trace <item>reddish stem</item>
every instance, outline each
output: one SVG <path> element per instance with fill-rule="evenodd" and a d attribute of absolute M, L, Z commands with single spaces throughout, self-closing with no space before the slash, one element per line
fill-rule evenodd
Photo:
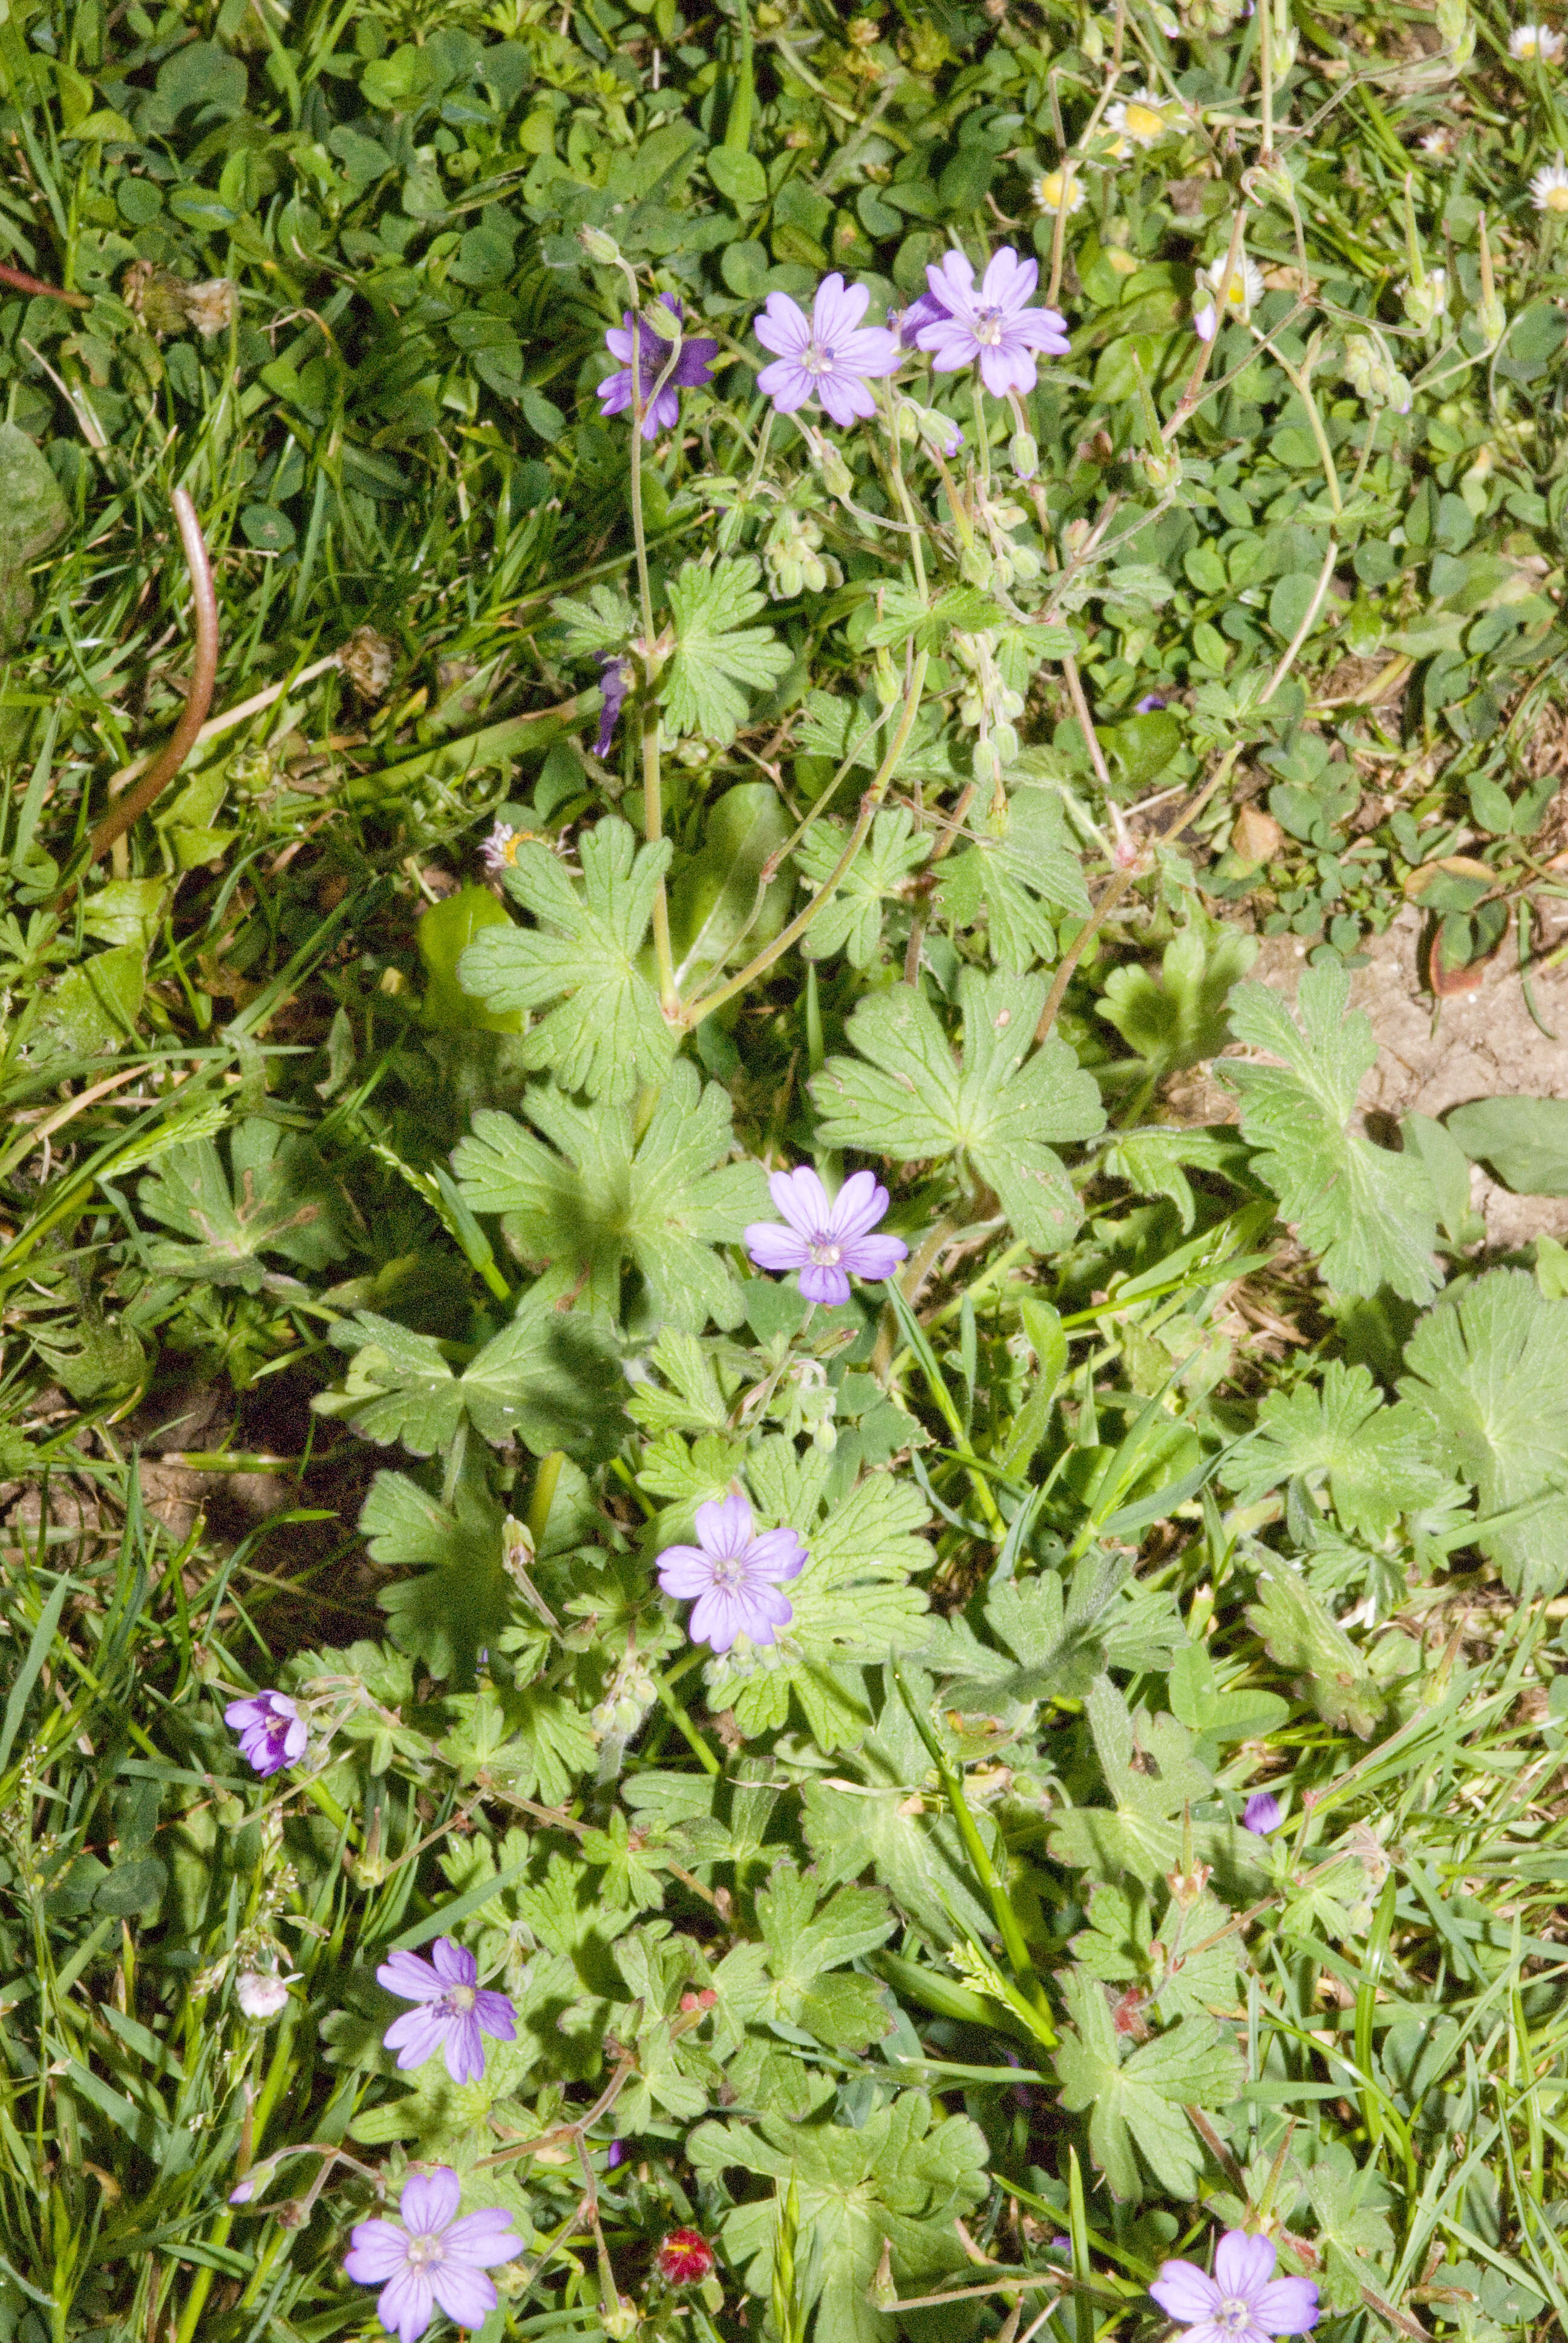
<path fill-rule="evenodd" d="M 73 307 L 85 309 L 91 306 L 88 297 L 53 286 L 7 264 L 0 264 L 0 284 L 28 295 L 54 299 Z"/>
<path fill-rule="evenodd" d="M 186 703 L 174 733 L 133 791 L 125 796 L 93 830 L 89 839 L 88 865 L 94 862 L 140 818 L 180 769 L 208 712 L 215 687 L 218 650 L 218 608 L 210 562 L 195 506 L 186 489 L 176 489 L 172 500 L 194 590 L 195 654 L 193 671 Z"/>

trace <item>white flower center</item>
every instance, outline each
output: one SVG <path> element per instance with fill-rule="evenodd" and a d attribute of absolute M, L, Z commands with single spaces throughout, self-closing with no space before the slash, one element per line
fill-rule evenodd
<path fill-rule="evenodd" d="M 813 1264 L 823 1266 L 836 1266 L 839 1261 L 844 1249 L 841 1245 L 821 1240 L 814 1240 L 808 1248 Z"/>
<path fill-rule="evenodd" d="M 440 2263 L 445 2258 L 442 2239 L 437 2234 L 416 2235 L 410 2238 L 406 2256 L 406 2264 L 408 2268 L 418 2271 Z"/>
<path fill-rule="evenodd" d="M 992 307 L 977 311 L 973 330 L 975 341 L 981 346 L 999 346 L 1003 339 L 1005 314 Z"/>
<path fill-rule="evenodd" d="M 1251 2325 L 1251 2306 L 1248 2300 L 1239 2298 L 1223 2298 L 1214 2315 L 1214 2323 L 1226 2333 L 1240 2334 Z"/>
<path fill-rule="evenodd" d="M 444 1997 L 442 2006 L 445 2013 L 451 2016 L 465 2016 L 474 2007 L 477 1996 L 474 1988 L 464 1985 L 457 1985 L 450 1987 Z"/>
<path fill-rule="evenodd" d="M 727 1555 L 714 1558 L 712 1569 L 713 1582 L 716 1588 L 724 1591 L 732 1591 L 744 1587 L 747 1582 L 747 1572 L 744 1555 Z"/>
<path fill-rule="evenodd" d="M 811 376 L 818 377 L 832 370 L 833 360 L 831 356 L 814 337 L 809 343 L 801 359 L 802 367 Z"/>

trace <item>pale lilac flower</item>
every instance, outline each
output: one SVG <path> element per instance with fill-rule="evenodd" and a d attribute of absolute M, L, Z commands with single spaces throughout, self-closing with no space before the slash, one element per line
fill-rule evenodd
<path fill-rule="evenodd" d="M 1277 2251 L 1271 2239 L 1238 2230 L 1228 2231 L 1216 2247 L 1212 2278 L 1185 2260 L 1166 2259 L 1149 2292 L 1162 2310 L 1190 2329 L 1182 2343 L 1268 2343 L 1271 2337 L 1303 2335 L 1313 2328 L 1318 2318 L 1318 2288 L 1312 2281 L 1297 2277 L 1272 2278 Z"/>
<path fill-rule="evenodd" d="M 442 2165 L 427 2174 L 414 2173 L 405 2184 L 400 2201 L 401 2223 L 381 2218 L 355 2225 L 344 2268 L 357 2284 L 382 2288 L 377 2307 L 382 2327 L 406 2343 L 416 2343 L 431 2323 L 437 2304 L 459 2328 L 477 2330 L 498 2304 L 497 2289 L 484 2271 L 512 2258 L 523 2242 L 512 2228 L 510 2214 L 495 2207 L 456 2218 L 461 2195 L 457 2176 Z"/>
<path fill-rule="evenodd" d="M 297 1980 L 299 1972 L 285 1976 L 261 1972 L 242 1971 L 236 1979 L 236 1996 L 246 2017 L 256 2023 L 265 2023 L 280 2013 L 288 2002 L 288 1985 Z"/>
<path fill-rule="evenodd" d="M 926 292 L 914 297 L 903 310 L 889 312 L 888 327 L 896 333 L 903 348 L 917 347 L 919 334 L 922 327 L 937 322 L 946 316 L 946 310 Z"/>
<path fill-rule="evenodd" d="M 935 371 L 946 372 L 978 362 L 985 387 L 997 397 L 1033 390 L 1037 377 L 1036 352 L 1064 356 L 1069 350 L 1065 318 L 1054 309 L 1029 307 L 1038 283 L 1038 262 L 1022 259 L 1009 246 L 993 253 L 978 290 L 974 284 L 974 267 L 963 253 L 949 251 L 940 265 L 927 266 L 929 293 L 940 314 L 918 332 L 919 347 L 931 354 Z"/>
<path fill-rule="evenodd" d="M 614 2170 L 627 2160 L 628 2152 L 623 2140 L 618 2137 L 612 2139 L 609 2144 L 607 2156 L 607 2170 Z"/>
<path fill-rule="evenodd" d="M 239 2206 L 247 2203 L 255 2195 L 256 2183 L 247 2178 L 240 2182 L 228 2195 L 227 2202 L 232 2206 Z"/>
<path fill-rule="evenodd" d="M 1164 709 L 1167 705 L 1166 697 L 1158 693 L 1149 693 L 1135 703 L 1135 712 L 1140 714 L 1152 712 Z"/>
<path fill-rule="evenodd" d="M 869 1171 L 858 1171 L 846 1181 L 836 1200 L 830 1202 L 815 1170 L 801 1166 L 791 1172 L 773 1172 L 769 1182 L 771 1198 L 788 1225 L 752 1223 L 744 1230 L 744 1241 L 754 1265 L 770 1272 L 799 1271 L 799 1291 L 806 1300 L 829 1305 L 841 1304 L 849 1300 L 850 1274 L 873 1281 L 887 1279 L 909 1252 L 901 1238 L 869 1234 L 890 1208 L 888 1192 Z"/>
<path fill-rule="evenodd" d="M 595 655 L 600 672 L 600 686 L 603 700 L 595 751 L 601 759 L 609 750 L 626 697 L 636 681 L 635 671 L 619 653 L 601 652 Z"/>
<path fill-rule="evenodd" d="M 792 1529 L 782 1527 L 759 1534 L 755 1532 L 750 1506 L 744 1495 L 737 1493 L 699 1505 L 694 1518 L 698 1545 L 678 1544 L 663 1550 L 657 1563 L 661 1591 L 678 1600 L 696 1599 L 688 1624 L 692 1642 L 708 1642 L 718 1654 L 727 1652 L 742 1634 L 755 1645 L 772 1645 L 776 1629 L 787 1625 L 794 1615 L 791 1602 L 778 1590 L 778 1582 L 793 1580 L 805 1565 L 809 1554 Z"/>
<path fill-rule="evenodd" d="M 776 354 L 776 362 L 760 370 L 757 386 L 781 413 L 793 413 L 814 396 L 832 420 L 843 427 L 875 412 L 875 400 L 867 380 L 891 375 L 899 361 L 899 338 L 884 327 L 866 328 L 860 323 L 871 297 L 868 287 L 847 287 L 841 275 L 834 271 L 818 286 L 809 320 L 787 293 L 769 293 L 763 314 L 753 321 L 753 330 L 763 347 Z"/>
<path fill-rule="evenodd" d="M 1243 1827 L 1255 1835 L 1268 1835 L 1280 1827 L 1284 1818 L 1283 1809 L 1276 1796 L 1266 1791 L 1253 1793 L 1247 1800 L 1243 1813 Z"/>
<path fill-rule="evenodd" d="M 304 1755 L 307 1738 L 307 1728 L 293 1700 L 270 1688 L 248 1698 L 232 1702 L 225 1709 L 225 1722 L 238 1733 L 240 1753 L 260 1776 L 267 1777 L 295 1763 Z"/>
<path fill-rule="evenodd" d="M 678 389 L 706 386 L 720 346 L 707 337 L 684 339 L 672 373 L 655 398 L 654 392 L 670 357 L 672 340 L 661 337 L 646 314 L 638 322 L 637 336 L 645 411 L 641 436 L 651 441 L 660 429 L 673 428 L 678 420 Z M 625 311 L 622 327 L 607 330 L 604 339 L 612 356 L 622 361 L 621 367 L 597 386 L 603 417 L 607 418 L 632 408 L 633 315 Z M 678 321 L 683 317 L 683 305 L 672 296 L 663 296 L 662 303 Z"/>
<path fill-rule="evenodd" d="M 398 2050 L 398 2069 L 417 2068 L 438 2049 L 443 2050 L 447 2074 L 457 2084 L 477 2081 L 485 2069 L 484 2035 L 509 2043 L 516 2036 L 514 2006 L 506 1995 L 478 1988 L 476 1956 L 445 1936 L 434 1943 L 432 1963 L 408 1951 L 395 1951 L 377 1971 L 377 1981 L 396 1996 L 420 2005 L 392 2023 L 384 2038 L 387 2046 Z"/>

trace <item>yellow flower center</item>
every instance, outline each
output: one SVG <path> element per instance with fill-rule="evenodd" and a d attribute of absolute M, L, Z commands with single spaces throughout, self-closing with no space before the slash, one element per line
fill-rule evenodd
<path fill-rule="evenodd" d="M 1568 182 L 1560 182 L 1550 186 L 1545 192 L 1544 208 L 1556 213 L 1568 213 Z"/>
<path fill-rule="evenodd" d="M 1142 145 L 1152 145 L 1163 136 L 1166 126 L 1162 113 L 1135 102 L 1129 102 L 1125 114 L 1125 126 L 1129 135 Z"/>

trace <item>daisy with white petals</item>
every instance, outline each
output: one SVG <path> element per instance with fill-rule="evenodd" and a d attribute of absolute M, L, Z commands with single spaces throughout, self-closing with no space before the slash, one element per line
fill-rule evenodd
<path fill-rule="evenodd" d="M 1224 255 L 1200 271 L 1193 298 L 1192 329 L 1205 341 L 1212 339 L 1216 327 L 1216 303 L 1222 287 L 1226 319 L 1249 319 L 1253 307 L 1261 300 L 1265 289 L 1261 271 L 1248 255 L 1240 254 L 1232 265 Z"/>
<path fill-rule="evenodd" d="M 1087 198 L 1086 190 L 1074 164 L 1070 161 L 1060 165 L 1054 170 L 1035 176 L 1030 183 L 1032 201 L 1042 214 L 1054 214 L 1064 209 L 1070 216 L 1081 209 Z"/>
<path fill-rule="evenodd" d="M 1517 61 L 1538 59 L 1546 64 L 1555 63 L 1563 50 L 1563 35 L 1541 24 L 1528 23 L 1515 28 L 1509 37 L 1509 55 Z"/>
<path fill-rule="evenodd" d="M 1105 128 L 1118 137 L 1144 149 L 1159 145 L 1176 126 L 1174 106 L 1146 86 L 1136 91 L 1131 98 L 1112 104 L 1104 118 Z"/>
<path fill-rule="evenodd" d="M 1553 164 L 1544 167 L 1534 176 L 1530 184 L 1530 197 L 1533 207 L 1543 213 L 1560 215 L 1568 213 L 1568 169 L 1560 155 Z"/>

